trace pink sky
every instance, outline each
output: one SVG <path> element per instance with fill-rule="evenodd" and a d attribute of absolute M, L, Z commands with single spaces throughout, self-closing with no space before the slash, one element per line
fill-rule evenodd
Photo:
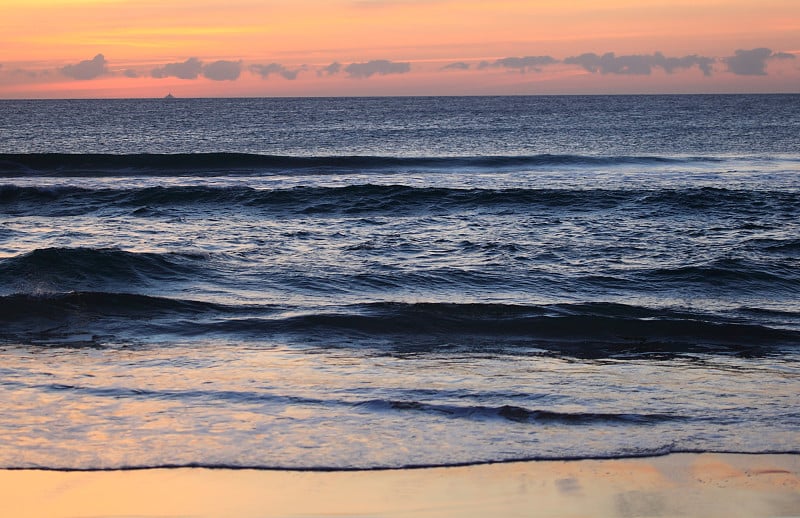
<path fill-rule="evenodd" d="M 573 2 L 501 0 L 227 0 L 5 0 L 0 27 L 0 98 L 149 97 L 172 93 L 177 96 L 433 95 L 625 93 L 800 92 L 800 4 L 795 0 L 704 0 Z"/>

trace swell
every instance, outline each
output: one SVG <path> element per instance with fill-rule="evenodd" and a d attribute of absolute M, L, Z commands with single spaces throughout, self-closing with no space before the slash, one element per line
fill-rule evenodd
<path fill-rule="evenodd" d="M 176 283 L 200 272 L 206 261 L 206 255 L 190 253 L 144 253 L 130 252 L 114 248 L 64 248 L 55 247 L 34 250 L 24 254 L 0 260 L 0 287 L 0 292 L 11 290 L 28 293 L 85 290 L 114 287 L 155 286 L 167 282 Z"/>
<path fill-rule="evenodd" d="M 780 344 L 800 345 L 800 331 L 781 329 L 714 316 L 605 303 L 520 306 L 500 304 L 374 303 L 347 308 L 343 311 L 314 313 L 278 319 L 249 318 L 232 320 L 207 325 L 206 331 L 239 329 L 247 333 L 296 333 L 328 336 L 408 337 L 420 344 L 440 343 L 467 338 L 477 339 L 482 343 L 489 339 L 548 348 L 582 349 L 607 346 L 628 350 L 679 351 L 686 347 L 709 346 L 738 346 L 749 347 Z"/>
<path fill-rule="evenodd" d="M 414 412 L 427 413 L 455 419 L 482 420 L 499 420 L 531 424 L 550 424 L 578 426 L 583 425 L 652 425 L 664 422 L 682 420 L 682 416 L 667 414 L 616 413 L 588 412 L 562 412 L 538 409 L 531 409 L 514 405 L 491 406 L 471 405 L 434 404 L 415 401 L 372 400 L 360 403 L 356 406 L 375 412 Z"/>
<path fill-rule="evenodd" d="M 67 315 L 79 313 L 86 317 L 117 316 L 134 319 L 143 317 L 176 316 L 188 316 L 209 313 L 220 313 L 226 311 L 226 306 L 207 302 L 125 293 L 91 292 L 77 292 L 43 294 L 39 295 L 29 294 L 14 294 L 0 297 L 0 320 L 9 323 L 40 318 L 57 318 Z"/>
<path fill-rule="evenodd" d="M 498 169 L 557 166 L 563 166 L 677 163 L 692 161 L 720 161 L 710 157 L 676 158 L 653 156 L 608 156 L 543 154 L 522 156 L 403 157 L 381 156 L 283 156 L 240 153 L 142 154 L 85 154 L 35 153 L 31 154 L 0 154 L 0 176 L 36 175 L 51 176 L 112 176 L 143 175 L 208 174 L 213 175 L 300 170 L 330 171 L 353 170 L 367 171 L 371 170 L 448 169 Z"/>
<path fill-rule="evenodd" d="M 75 187 L 26 187 L 0 184 L 0 212 L 18 215 L 52 215 L 89 213 L 114 207 L 130 209 L 182 207 L 195 205 L 213 208 L 228 208 L 233 206 L 264 211 L 287 211 L 297 214 L 336 214 L 391 213 L 426 210 L 453 210 L 498 207 L 528 211 L 536 208 L 555 209 L 593 210 L 623 208 L 686 213 L 686 212 L 729 211 L 736 214 L 782 214 L 787 217 L 800 212 L 800 194 L 794 192 L 711 188 L 645 190 L 641 189 L 574 189 L 518 188 L 500 189 L 415 187 L 400 185 L 359 184 L 340 187 L 314 187 L 308 186 L 280 189 L 257 189 L 248 187 L 164 186 L 135 189 L 90 189 Z"/>
<path fill-rule="evenodd" d="M 569 426 L 594 425 L 654 425 L 665 422 L 686 421 L 694 418 L 671 413 L 599 412 L 584 411 L 568 412 L 506 404 L 498 405 L 435 403 L 413 400 L 378 399 L 358 400 L 322 396 L 318 397 L 290 396 L 268 392 L 242 390 L 166 389 L 153 390 L 140 388 L 112 387 L 95 387 L 75 384 L 53 383 L 33 385 L 20 381 L 14 383 L 15 387 L 53 392 L 69 392 L 87 394 L 98 397 L 170 400 L 185 403 L 189 401 L 222 401 L 229 404 L 248 403 L 286 404 L 329 408 L 334 407 L 344 407 L 351 410 L 364 411 L 377 414 L 415 412 L 458 420 L 488 420 L 507 421 L 524 424 L 551 424 Z M 435 391 L 430 395 L 436 397 Z"/>
<path fill-rule="evenodd" d="M 622 354 L 662 353 L 677 354 L 694 351 L 743 352 L 753 353 L 759 349 L 800 346 L 800 330 L 770 327 L 754 322 L 715 315 L 605 303 L 536 305 L 377 302 L 329 308 L 286 311 L 275 306 L 240 306 L 133 294 L 96 292 L 71 292 L 45 295 L 15 294 L 0 297 L 0 322 L 5 340 L 33 343 L 55 331 L 55 338 L 76 333 L 102 336 L 109 333 L 120 339 L 132 336 L 177 336 L 202 339 L 219 336 L 251 341 L 287 340 L 305 344 L 312 342 L 327 347 L 397 347 L 411 351 L 440 351 L 452 347 L 477 351 L 525 347 L 589 357 Z"/>
<path fill-rule="evenodd" d="M 641 204 L 675 208 L 680 210 L 691 209 L 698 211 L 713 209 L 726 206 L 735 207 L 747 214 L 748 210 L 764 212 L 771 210 L 800 210 L 800 196 L 796 193 L 779 191 L 740 189 L 733 189 L 714 187 L 702 187 L 700 188 L 665 189 L 642 192 Z"/>
<path fill-rule="evenodd" d="M 784 292 L 789 293 L 800 293 L 800 273 L 797 269 L 795 260 L 784 253 L 792 244 L 791 240 L 786 244 L 786 248 L 776 247 L 772 250 L 764 251 L 764 255 L 758 258 L 730 257 L 715 259 L 704 263 L 666 268 L 651 269 L 639 272 L 635 275 L 635 279 L 662 288 L 671 285 L 678 287 L 701 286 L 718 290 L 726 287 L 757 292 L 772 293 Z"/>
<path fill-rule="evenodd" d="M 189 328 L 198 320 L 228 313 L 230 309 L 223 305 L 208 302 L 128 293 L 75 291 L 64 293 L 30 294 L 17 293 L 0 297 L 0 341 L 36 345 L 80 347 L 99 347 L 109 343 L 149 341 L 162 324 L 173 326 L 178 322 Z M 268 307 L 259 308 L 259 314 L 267 313 Z M 246 312 L 246 308 L 237 308 L 240 313 Z"/>
<path fill-rule="evenodd" d="M 338 273 L 313 268 L 303 272 L 239 263 L 237 259 L 196 252 L 135 252 L 112 248 L 44 248 L 0 260 L 0 295 L 42 296 L 42 312 L 59 294 L 80 292 L 156 294 L 198 292 L 198 284 L 235 295 L 237 290 L 299 290 L 312 295 L 360 294 L 370 300 L 386 300 L 387 292 L 398 292 L 424 285 L 442 295 L 464 286 L 492 291 L 537 292 L 578 289 L 592 293 L 623 289 L 630 297 L 645 293 L 682 297 L 702 293 L 766 296 L 790 299 L 800 291 L 800 277 L 793 258 L 783 250 L 797 244 L 791 239 L 777 251 L 744 248 L 742 257 L 728 256 L 688 265 L 633 269 L 610 276 L 588 275 L 580 270 L 571 275 L 529 271 L 509 272 L 494 268 L 474 272 L 458 268 L 440 268 L 403 271 L 360 270 Z M 682 334 L 688 337 L 750 336 L 738 324 L 688 313 L 611 305 L 533 306 L 462 304 L 401 304 L 377 302 L 346 307 L 340 312 L 316 311 L 279 321 L 250 320 L 249 309 L 242 320 L 234 308 L 226 320 L 196 327 L 210 332 L 255 333 L 335 329 L 357 333 L 456 333 L 534 336 L 541 338 L 576 337 L 566 332 L 571 324 L 586 330 L 586 339 L 612 336 L 618 326 L 619 336 L 640 337 L 645 341 L 676 338 Z M 752 311 L 740 315 L 744 324 L 758 323 L 793 328 L 800 323 L 800 314 L 754 317 Z M 482 252 L 489 261 L 497 250 L 487 246 Z M 770 250 L 781 240 L 769 240 Z M 511 246 L 511 253 L 526 253 Z M 626 310 L 608 313 L 612 309 L 622 307 Z"/>

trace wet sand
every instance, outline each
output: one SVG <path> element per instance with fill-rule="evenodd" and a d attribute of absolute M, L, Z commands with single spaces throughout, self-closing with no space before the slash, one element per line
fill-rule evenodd
<path fill-rule="evenodd" d="M 20 518 L 33 517 L 63 518 L 114 517 L 299 517 L 318 516 L 457 517 L 518 516 L 557 517 L 665 517 L 675 516 L 720 517 L 800 517 L 800 455 L 676 454 L 661 457 L 638 459 L 524 462 L 463 467 L 355 472 L 309 472 L 183 468 L 96 472 L 67 472 L 28 470 L 0 470 L 0 516 Z"/>

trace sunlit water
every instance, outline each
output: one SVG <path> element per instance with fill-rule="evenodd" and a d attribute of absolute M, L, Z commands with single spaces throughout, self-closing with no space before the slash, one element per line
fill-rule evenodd
<path fill-rule="evenodd" d="M 192 465 L 341 469 L 454 464 L 536 458 L 614 457 L 683 451 L 798 452 L 800 362 L 800 96 L 665 96 L 653 97 L 162 100 L 0 102 L 0 269 L 0 467 L 98 468 Z"/>

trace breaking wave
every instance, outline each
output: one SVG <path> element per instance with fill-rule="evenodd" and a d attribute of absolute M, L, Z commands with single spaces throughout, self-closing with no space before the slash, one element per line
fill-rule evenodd
<path fill-rule="evenodd" d="M 230 174 L 283 172 L 297 170 L 308 170 L 337 172 L 344 170 L 396 170 L 483 169 L 493 171 L 510 168 L 531 168 L 592 165 L 603 166 L 634 164 L 656 164 L 690 162 L 714 162 L 720 159 L 708 157 L 679 158 L 654 156 L 610 156 L 545 154 L 524 156 L 423 157 L 359 156 L 283 156 L 240 153 L 110 154 L 82 154 L 42 153 L 38 154 L 0 154 L 0 176 L 38 175 L 47 176 L 109 176 L 146 175 L 207 174 L 211 175 Z"/>

